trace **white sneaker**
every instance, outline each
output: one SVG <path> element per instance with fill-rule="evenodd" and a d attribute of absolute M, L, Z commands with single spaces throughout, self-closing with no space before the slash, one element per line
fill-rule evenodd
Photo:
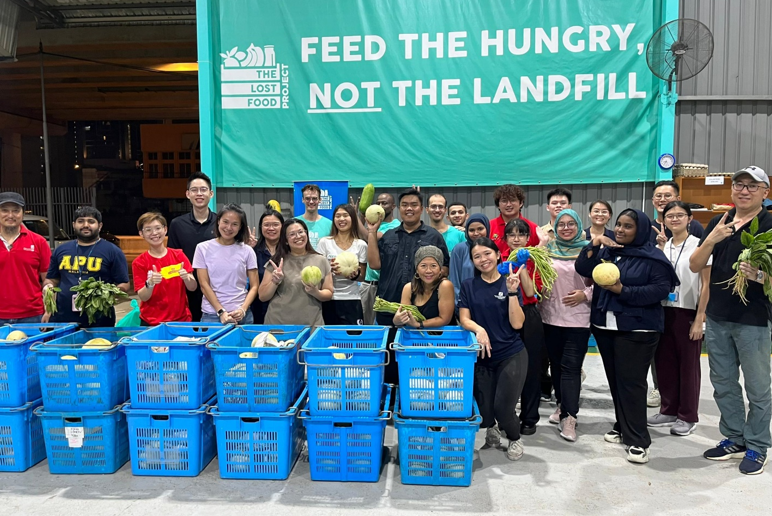
<path fill-rule="evenodd" d="M 549 417 L 549 422 L 553 424 L 558 424 L 560 423 L 560 419 L 561 411 L 560 405 L 558 405 L 555 412 L 551 415 Z"/>
<path fill-rule="evenodd" d="M 611 431 L 607 432 L 604 436 L 604 440 L 609 443 L 614 444 L 623 444 L 621 433 L 617 431 L 612 429 Z"/>
<path fill-rule="evenodd" d="M 486 435 L 485 439 L 486 445 L 490 448 L 498 448 L 501 443 L 501 433 L 497 425 L 495 425 L 486 430 Z"/>
<path fill-rule="evenodd" d="M 677 422 L 677 417 L 675 416 L 666 415 L 661 413 L 657 413 L 647 418 L 647 426 L 652 427 L 670 426 Z"/>
<path fill-rule="evenodd" d="M 661 399 L 660 394 L 658 389 L 652 389 L 647 398 L 647 407 L 658 407 L 661 403 Z"/>
<path fill-rule="evenodd" d="M 524 447 L 520 439 L 516 441 L 510 441 L 506 454 L 508 459 L 514 461 L 521 459 L 524 453 Z"/>
<path fill-rule="evenodd" d="M 582 385 L 585 381 L 587 377 L 587 375 L 582 367 L 581 372 L 581 383 Z"/>
<path fill-rule="evenodd" d="M 630 446 L 628 449 L 628 453 L 627 460 L 632 463 L 644 464 L 649 461 L 649 451 L 650 450 L 635 446 Z"/>

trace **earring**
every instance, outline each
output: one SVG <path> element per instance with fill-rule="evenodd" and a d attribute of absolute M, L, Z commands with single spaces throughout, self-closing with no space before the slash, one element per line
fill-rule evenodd
<path fill-rule="evenodd" d="M 416 272 L 414 276 L 415 279 L 420 279 L 420 277 L 417 272 Z"/>

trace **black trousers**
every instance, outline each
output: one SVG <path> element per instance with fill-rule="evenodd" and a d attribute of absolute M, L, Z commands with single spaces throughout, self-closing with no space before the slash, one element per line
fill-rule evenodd
<path fill-rule="evenodd" d="M 628 332 L 604 330 L 595 328 L 594 333 L 603 362 L 615 408 L 616 420 L 614 429 L 620 432 L 625 445 L 646 448 L 650 447 L 651 441 L 647 426 L 647 407 L 646 402 L 648 386 L 647 374 L 661 334 L 654 332 Z"/>
<path fill-rule="evenodd" d="M 544 324 L 546 346 L 548 350 L 552 367 L 552 380 L 554 387 L 557 401 L 561 408 L 561 419 L 568 416 L 577 417 L 579 406 L 579 399 L 581 388 L 581 370 L 588 348 L 588 343 L 590 332 L 589 328 L 563 327 Z"/>
<path fill-rule="evenodd" d="M 191 321 L 200 321 L 202 316 L 202 306 L 203 294 L 199 286 L 194 291 L 190 291 L 186 289 L 186 294 L 188 299 L 188 303 L 192 318 Z"/>
<path fill-rule="evenodd" d="M 524 349 L 514 355 L 499 361 L 482 363 L 478 361 L 475 366 L 474 395 L 482 417 L 482 428 L 490 428 L 498 421 L 499 428 L 506 433 L 506 437 L 512 441 L 520 440 L 520 424 L 516 415 L 516 403 L 521 394 L 527 373 L 528 359 L 528 351 Z"/>
<path fill-rule="evenodd" d="M 522 424 L 535 425 L 539 422 L 539 406 L 541 393 L 542 365 L 542 357 L 544 353 L 544 327 L 540 313 L 535 305 L 525 305 L 523 309 L 525 317 L 523 327 L 520 332 L 523 341 L 528 352 L 528 358 L 527 375 L 522 389 L 521 400 L 521 410 L 519 418 Z"/>
<path fill-rule="evenodd" d="M 322 303 L 322 313 L 325 325 L 363 325 L 363 308 L 360 300 L 332 300 Z"/>

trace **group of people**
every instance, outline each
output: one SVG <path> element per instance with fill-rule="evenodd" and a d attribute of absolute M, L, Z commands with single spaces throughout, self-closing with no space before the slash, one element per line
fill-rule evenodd
<path fill-rule="evenodd" d="M 573 208 L 571 191 L 558 187 L 546 195 L 550 222 L 540 227 L 522 216 L 526 193 L 512 183 L 496 188 L 493 201 L 500 215 L 492 220 L 438 194 L 425 198 L 417 187 L 398 194 L 381 193 L 376 199 L 385 216 L 369 224 L 351 203 L 334 207 L 332 221 L 317 213 L 322 191 L 314 184 L 303 187 L 304 214 L 290 219 L 268 207 L 252 229 L 242 208 L 229 203 L 214 213 L 208 209 L 213 193 L 210 179 L 200 172 L 190 177 L 186 193 L 193 211 L 168 222 L 159 212 L 141 215 L 136 226 L 150 248 L 132 263 L 134 288 L 141 302 L 140 313 L 143 326 L 170 321 L 198 321 L 227 324 L 388 325 L 392 342 L 398 327 L 428 329 L 457 325 L 475 334 L 481 348 L 475 368 L 474 395 L 480 409 L 487 448 L 498 448 L 506 438 L 506 457 L 516 461 L 524 454 L 523 435 L 535 434 L 540 402 L 554 390 L 557 408 L 549 418 L 565 441 L 577 442 L 583 364 L 591 334 L 598 344 L 615 409 L 615 423 L 604 438 L 608 443 L 625 445 L 628 461 L 641 464 L 649 461 L 650 426 L 669 426 L 672 435 L 688 436 L 698 423 L 701 349 L 704 334 L 723 441 L 703 454 L 710 460 L 742 459 L 739 468 L 745 475 L 762 473 L 770 444 L 770 303 L 764 292 L 765 273 L 745 262 L 738 268 L 748 278 L 747 306 L 723 284 L 733 276 L 743 247 L 741 235 L 756 218 L 761 232 L 772 229 L 772 217 L 762 205 L 769 192 L 769 177 L 759 167 L 747 167 L 732 176 L 732 210 L 714 218 L 704 230 L 671 180 L 655 184 L 652 199 L 657 214 L 653 221 L 641 210 L 625 209 L 614 220 L 611 205 L 603 199 L 589 204 L 587 224 Z M 72 223 L 76 238 L 51 252 L 45 240 L 22 226 L 24 200 L 17 193 L 0 193 L 0 276 L 5 284 L 0 295 L 0 323 L 66 321 L 91 326 L 75 306 L 72 287 L 92 276 L 130 290 L 126 256 L 114 245 L 100 239 L 101 213 L 90 206 L 77 210 Z M 548 292 L 532 259 L 520 264 L 507 259 L 525 247 L 544 247 L 557 275 Z M 621 276 L 612 286 L 592 282 L 593 269 L 604 261 L 616 264 Z M 395 313 L 373 312 L 374 297 L 418 308 L 424 320 L 401 308 Z M 662 401 L 658 412 L 647 415 L 649 368 Z M 56 314 L 45 313 L 40 291 L 59 286 Z M 360 267 L 343 269 L 336 259 L 344 252 L 354 254 Z M 313 265 L 322 272 L 320 281 L 304 281 L 301 271 Z M 386 381 L 399 381 L 393 359 L 387 368 Z M 113 311 L 93 326 L 113 326 L 116 320 Z M 742 368 L 749 408 L 746 414 L 739 375 Z M 430 223 L 420 220 L 426 210 Z"/>

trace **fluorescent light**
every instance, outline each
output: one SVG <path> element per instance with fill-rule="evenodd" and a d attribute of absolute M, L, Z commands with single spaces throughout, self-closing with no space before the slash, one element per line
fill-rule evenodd
<path fill-rule="evenodd" d="M 167 72 L 198 72 L 198 62 L 183 62 L 181 63 L 169 63 L 161 65 L 155 66 L 152 68 L 155 70 Z"/>

